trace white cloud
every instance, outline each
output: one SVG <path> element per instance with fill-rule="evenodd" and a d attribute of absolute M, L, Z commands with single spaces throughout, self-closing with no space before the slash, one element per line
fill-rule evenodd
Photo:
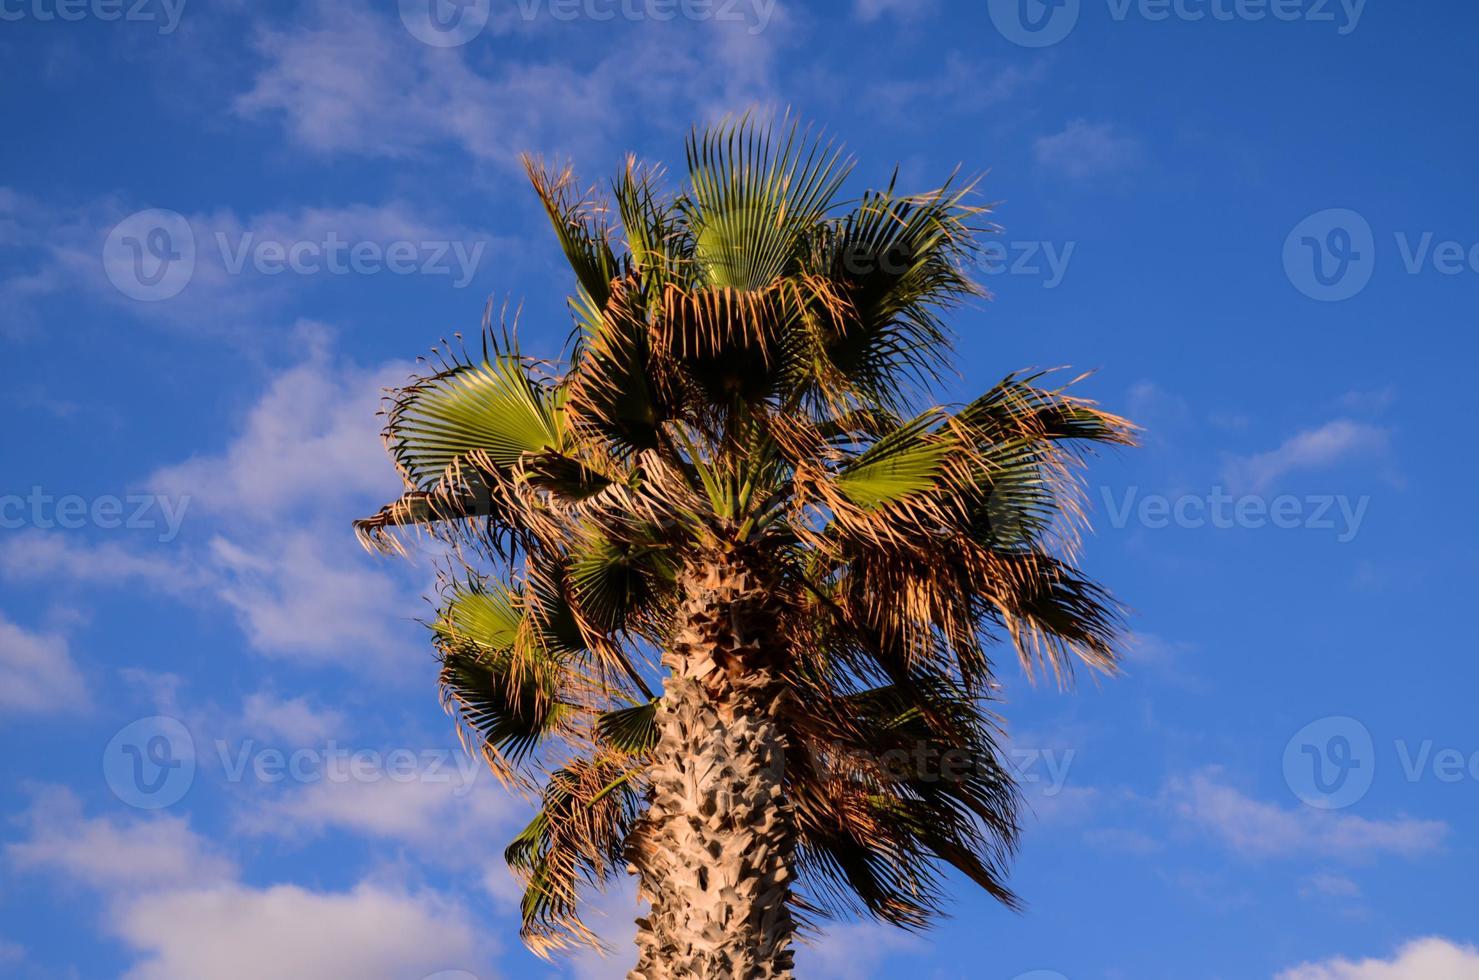
<path fill-rule="evenodd" d="M 1127 412 L 1130 418 L 1139 424 L 1146 426 L 1153 432 L 1172 427 L 1183 428 L 1192 418 L 1192 410 L 1186 399 L 1147 379 L 1132 385 L 1127 394 Z"/>
<path fill-rule="evenodd" d="M 268 692 L 256 692 L 243 700 L 241 726 L 252 736 L 280 737 L 295 745 L 302 746 L 322 743 L 345 732 L 348 726 L 348 718 L 339 710 L 316 708 L 304 697 L 286 699 Z"/>
<path fill-rule="evenodd" d="M 240 434 L 216 454 L 198 456 L 155 472 L 147 485 L 169 499 L 191 500 L 189 529 L 216 530 L 200 552 L 177 543 L 170 552 L 146 552 L 114 542 L 87 543 L 54 533 L 28 532 L 0 541 L 0 577 L 120 588 L 138 583 L 194 603 L 214 596 L 234 612 L 251 645 L 263 653 L 326 662 L 374 655 L 408 668 L 415 664 L 405 651 L 425 649 L 414 618 L 426 612 L 416 595 L 426 572 L 366 555 L 351 531 L 351 519 L 371 513 L 400 493 L 400 481 L 380 441 L 378 413 L 383 387 L 405 381 L 412 366 L 397 361 L 371 370 L 339 363 L 330 355 L 324 327 L 303 325 L 308 351 L 303 361 L 275 377 L 245 417 Z"/>
<path fill-rule="evenodd" d="M 491 251 L 507 254 L 515 248 L 513 240 L 436 216 L 436 210 L 404 200 L 284 209 L 241 215 L 228 208 L 184 213 L 172 236 L 187 226 L 194 243 L 194 263 L 178 294 L 159 302 L 139 302 L 124 294 L 109 277 L 104 246 L 111 232 L 138 213 L 138 202 L 106 197 L 67 207 L 50 205 L 0 188 L 0 251 L 13 248 L 20 257 L 0 280 L 0 297 L 7 321 L 0 335 L 35 333 L 37 303 L 51 296 L 83 294 L 146 320 L 189 329 L 193 335 L 215 330 L 221 339 L 238 343 L 244 328 L 260 331 L 262 321 L 309 285 L 355 277 L 397 276 L 403 265 L 436 283 L 465 286 L 489 263 Z M 112 273 L 128 284 L 134 275 L 126 256 L 114 256 Z M 408 242 L 415 254 L 390 262 L 389 245 Z M 371 258 L 355 257 L 352 247 L 376 246 Z M 147 233 L 155 226 L 146 222 L 131 231 Z M 275 257 L 265 248 L 280 245 L 283 255 Z"/>
<path fill-rule="evenodd" d="M 215 980 L 256 980 L 263 977 L 304 980 L 326 977 L 354 977 L 358 980 L 403 980 L 457 968 L 493 980 L 485 965 L 493 951 L 464 907 L 437 893 L 365 880 L 344 891 L 316 891 L 288 883 L 255 888 L 239 882 L 234 864 L 192 830 L 184 819 L 160 815 L 119 819 L 85 817 L 76 798 L 61 788 L 43 790 L 26 817 L 28 837 L 5 848 L 8 860 L 24 870 L 49 872 L 94 889 L 107 899 L 106 928 L 137 953 L 139 960 L 123 975 L 129 980 L 182 980 L 207 976 Z"/>
<path fill-rule="evenodd" d="M 273 799 L 261 800 L 238 816 L 237 827 L 243 833 L 292 839 L 307 834 L 341 831 L 428 847 L 445 855 L 450 840 L 467 846 L 458 848 L 457 860 L 466 861 L 471 855 L 492 860 L 507 841 L 498 835 L 511 836 L 521 808 L 515 797 L 496 785 L 483 764 L 461 752 L 421 752 L 399 772 L 392 772 L 388 758 L 383 772 L 378 769 L 366 778 L 323 778 Z"/>
<path fill-rule="evenodd" d="M 1112 123 L 1090 123 L 1083 119 L 1072 119 L 1062 131 L 1039 138 L 1034 145 L 1035 156 L 1039 163 L 1076 180 L 1123 171 L 1139 163 L 1143 155 L 1142 147 L 1137 139 L 1122 132 Z"/>
<path fill-rule="evenodd" d="M 346 505 L 390 501 L 400 492 L 400 483 L 378 436 L 383 420 L 377 417 L 385 388 L 405 383 L 414 366 L 396 361 L 371 370 L 333 364 L 323 328 L 305 325 L 302 329 L 308 340 L 308 354 L 302 361 L 277 375 L 248 412 L 239 433 L 220 454 L 198 456 L 157 471 L 148 482 L 153 489 L 171 496 L 190 496 L 195 511 L 257 522 L 269 522 L 287 510 L 307 505 L 318 511 L 336 510 L 343 515 Z"/>
<path fill-rule="evenodd" d="M 289 884 L 259 889 L 229 883 L 207 888 L 164 892 L 139 898 L 118 912 L 114 926 L 118 935 L 144 956 L 125 976 L 127 980 L 180 980 L 202 976 L 218 980 L 258 980 L 265 977 L 298 980 L 351 976 L 359 980 L 403 980 L 451 969 L 472 971 L 489 980 L 474 923 L 463 909 L 432 893 L 404 893 L 363 882 L 346 892 L 316 892 Z"/>
<path fill-rule="evenodd" d="M 0 719 L 20 714 L 65 712 L 75 714 L 86 710 L 90 703 L 88 685 L 72 659 L 66 638 L 57 634 L 29 632 L 0 615 Z"/>
<path fill-rule="evenodd" d="M 0 337 L 16 337 L 35 333 L 39 324 L 32 305 L 36 300 L 62 290 L 88 267 L 80 259 L 84 252 L 74 247 L 75 243 L 84 241 L 101 226 L 104 216 L 98 213 L 66 214 L 12 189 L 0 187 L 0 250 L 6 253 L 7 273 L 0 282 Z M 94 262 L 93 274 L 101 280 L 101 265 Z M 95 235 L 97 244 L 101 245 L 101 235 Z"/>
<path fill-rule="evenodd" d="M 236 611 L 239 623 L 253 647 L 268 656 L 299 657 L 325 662 L 350 660 L 370 654 L 388 658 L 421 648 L 416 639 L 421 633 L 411 620 L 423 610 L 396 579 L 386 573 L 387 564 L 364 554 L 346 526 L 336 540 L 332 530 L 296 530 L 274 535 L 249 549 L 219 536 L 211 541 L 211 559 L 220 576 L 215 595 Z"/>
<path fill-rule="evenodd" d="M 1130 639 L 1124 655 L 1130 665 L 1156 669 L 1168 669 L 1177 665 L 1195 649 L 1194 645 L 1186 642 L 1173 640 L 1151 633 L 1136 633 Z"/>
<path fill-rule="evenodd" d="M 894 927 L 870 922 L 830 924 L 819 939 L 797 947 L 797 974 L 822 980 L 865 980 L 869 978 L 893 975 L 895 971 L 889 970 L 885 961 L 891 956 L 908 953 L 916 953 L 929 949 L 922 938 Z"/>
<path fill-rule="evenodd" d="M 936 7 L 934 0 L 853 0 L 853 10 L 856 17 L 867 24 L 889 15 L 905 19 L 916 19 L 928 14 L 932 14 Z"/>
<path fill-rule="evenodd" d="M 1396 386 L 1388 385 L 1378 389 L 1368 390 L 1353 390 L 1345 393 L 1337 400 L 1337 404 L 1347 411 L 1377 414 L 1383 412 L 1394 404 L 1398 395 Z"/>
<path fill-rule="evenodd" d="M 403 654 L 416 646 L 421 631 L 412 621 L 425 610 L 406 583 L 414 570 L 365 555 L 349 528 L 349 517 L 359 513 L 346 508 L 341 525 L 326 521 L 311 522 L 287 532 L 261 531 L 249 547 L 217 535 L 202 556 L 166 559 L 134 553 L 112 542 L 96 545 L 75 543 L 58 534 L 29 533 L 0 543 L 0 577 L 28 582 L 55 581 L 74 586 L 121 588 L 140 583 L 192 604 L 213 596 L 234 611 L 243 633 L 254 648 L 267 655 L 330 662 L 374 656 L 386 663 L 412 664 Z"/>
<path fill-rule="evenodd" d="M 1346 876 L 1328 872 L 1321 872 L 1306 877 L 1299 892 L 1303 898 L 1320 897 L 1340 899 L 1356 899 L 1361 897 L 1362 893 L 1358 884 Z"/>
<path fill-rule="evenodd" d="M 636 118 L 651 126 L 655 116 L 686 123 L 690 114 L 716 105 L 729 110 L 768 93 L 773 37 L 787 33 L 774 18 L 762 33 L 743 23 L 716 18 L 699 23 L 645 21 L 629 27 L 617 21 L 608 26 L 607 43 L 582 65 L 579 53 L 544 62 L 523 53 L 533 46 L 505 47 L 486 73 L 473 64 L 482 43 L 463 49 L 438 49 L 419 43 L 387 17 L 341 3 L 327 3 L 315 17 L 288 29 L 260 31 L 255 44 L 264 64 L 233 106 L 242 117 L 279 119 L 295 143 L 323 156 L 347 153 L 403 159 L 446 144 L 460 148 L 478 160 L 512 166 L 521 152 L 582 158 L 608 148 L 621 127 Z M 645 65 L 641 85 L 630 84 L 633 63 Z M 611 54 L 610 33 L 624 30 L 618 54 Z"/>
<path fill-rule="evenodd" d="M 169 494 L 191 494 L 201 512 L 227 519 L 232 532 L 212 537 L 204 564 L 212 571 L 211 591 L 234 610 L 251 644 L 265 654 L 327 660 L 358 657 L 367 652 L 392 657 L 414 648 L 419 632 L 411 620 L 424 611 L 405 586 L 412 572 L 365 555 L 349 528 L 350 521 L 395 498 L 402 488 L 379 437 L 382 389 L 406 381 L 412 365 L 394 362 L 370 370 L 334 362 L 323 329 L 305 326 L 309 346 L 305 360 L 278 375 L 247 414 L 239 435 L 218 454 L 200 456 L 156 472 L 149 483 Z"/>
<path fill-rule="evenodd" d="M 1302 806 L 1286 807 L 1254 799 L 1219 781 L 1219 770 L 1212 768 L 1170 781 L 1165 798 L 1179 817 L 1210 833 L 1239 854 L 1254 857 L 1322 856 L 1355 861 L 1383 855 L 1414 857 L 1437 850 L 1450 830 L 1445 822 L 1404 818 L 1377 820 Z"/>
<path fill-rule="evenodd" d="M 1322 470 L 1348 460 L 1376 457 L 1386 451 L 1392 437 L 1390 430 L 1343 418 L 1338 418 L 1314 429 L 1307 429 L 1285 440 L 1274 450 L 1230 459 L 1224 473 L 1230 484 L 1239 491 L 1264 492 L 1284 477 L 1300 470 Z"/>
<path fill-rule="evenodd" d="M 1438 937 L 1416 939 L 1406 944 L 1389 960 L 1368 959 L 1357 961 L 1334 959 L 1318 963 L 1306 963 L 1278 973 L 1276 980 L 1479 980 L 1479 948 L 1469 945 L 1463 945 Z"/>
<path fill-rule="evenodd" d="M 1316 428 L 1299 432 L 1272 451 L 1230 459 L 1225 469 L 1225 477 L 1234 488 L 1250 492 L 1266 491 L 1289 473 L 1302 470 L 1325 469 L 1351 459 L 1379 456 L 1388 449 L 1391 430 L 1346 419 L 1337 419 Z"/>
<path fill-rule="evenodd" d="M 227 879 L 236 873 L 233 863 L 191 829 L 187 819 L 165 815 L 116 819 L 84 817 L 80 801 L 68 790 L 52 786 L 41 790 L 23 819 L 30 831 L 26 839 L 6 845 L 7 858 L 21 869 L 53 871 L 103 891 L 132 893 L 150 888 L 193 885 Z"/>
<path fill-rule="evenodd" d="M 142 585 L 173 595 L 182 595 L 199 588 L 205 580 L 201 572 L 177 555 L 146 555 L 116 542 L 91 543 L 68 537 L 66 533 L 33 530 L 6 536 L 0 543 L 0 576 L 12 581 L 62 580 L 72 584 L 121 586 Z"/>

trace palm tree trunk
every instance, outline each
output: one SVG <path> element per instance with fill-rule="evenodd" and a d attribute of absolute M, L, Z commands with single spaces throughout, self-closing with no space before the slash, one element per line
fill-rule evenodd
<path fill-rule="evenodd" d="M 776 633 L 771 592 L 743 554 L 729 552 L 689 564 L 683 575 L 675 634 L 663 662 L 670 670 L 657 720 L 659 736 L 650 767 L 652 805 L 629 844 L 628 856 L 640 878 L 639 897 L 651 903 L 650 914 L 637 920 L 639 961 L 629 980 L 751 980 L 792 977 L 794 921 L 788 906 L 796 832 L 783 792 L 784 746 L 778 716 L 784 706 L 776 665 L 784 642 Z"/>

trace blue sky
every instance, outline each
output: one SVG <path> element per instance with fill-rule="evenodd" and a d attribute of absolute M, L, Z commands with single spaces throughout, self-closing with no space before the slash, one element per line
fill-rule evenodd
<path fill-rule="evenodd" d="M 586 181 L 606 179 L 628 152 L 677 165 L 687 125 L 754 104 L 789 107 L 840 137 L 859 160 L 857 187 L 889 176 L 925 190 L 961 165 L 996 206 L 998 253 L 978 269 L 994 300 L 958 316 L 957 400 L 1027 366 L 1094 369 L 1082 390 L 1146 426 L 1145 447 L 1097 460 L 1085 483 L 1096 527 L 1085 563 L 1132 607 L 1136 638 L 1124 676 L 1061 690 L 1028 684 L 1003 655 L 1004 713 L 1032 811 L 1013 881 L 1029 908 L 1015 916 L 960 885 L 953 917 L 926 938 L 841 923 L 799 954 L 805 976 L 851 980 L 898 975 L 1043 980 L 1229 978 L 1352 980 L 1479 977 L 1472 825 L 1479 795 L 1470 586 L 1476 573 L 1475 466 L 1463 435 L 1479 304 L 1479 221 L 1472 51 L 1479 8 L 1456 0 L 1062 0 L 715 1 L 479 0 L 435 26 L 418 4 L 1 0 L 0 321 L 6 426 L 0 513 L 0 974 L 31 978 L 343 977 L 447 980 L 624 976 L 632 930 L 629 887 L 595 899 L 617 955 L 545 965 L 518 946 L 514 889 L 499 856 L 526 809 L 466 762 L 434 695 L 434 661 L 419 624 L 434 569 L 365 556 L 348 528 L 397 489 L 378 442 L 377 395 L 443 336 L 476 330 L 485 302 L 522 304 L 525 347 L 554 357 L 568 334 L 567 273 L 515 160 L 521 151 L 573 158 Z"/>

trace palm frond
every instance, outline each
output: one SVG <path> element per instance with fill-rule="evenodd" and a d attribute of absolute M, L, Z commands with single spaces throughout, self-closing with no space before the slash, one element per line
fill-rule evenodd
<path fill-rule="evenodd" d="M 559 450 L 564 440 L 553 391 L 536 380 L 516 348 L 488 351 L 481 362 L 456 362 L 398 392 L 388 413 L 386 436 L 392 456 L 412 488 L 430 489 L 461 467 L 509 469 L 525 455 Z"/>
<path fill-rule="evenodd" d="M 586 309 L 590 315 L 598 315 L 608 300 L 612 281 L 619 275 L 618 262 L 611 245 L 611 232 L 602 209 L 590 194 L 578 194 L 572 167 L 568 166 L 554 172 L 527 154 L 523 159 L 526 172 L 551 222 L 562 249 L 576 276 L 580 292 L 575 304 Z"/>
<path fill-rule="evenodd" d="M 543 792 L 540 811 L 506 849 L 505 860 L 527 885 L 521 904 L 522 936 L 532 950 L 546 959 L 552 951 L 576 947 L 603 948 L 598 938 L 584 925 L 578 914 L 578 898 L 582 886 L 601 884 L 623 865 L 622 848 L 638 813 L 639 791 L 637 772 L 610 755 L 577 759 L 553 773 Z"/>
<path fill-rule="evenodd" d="M 852 167 L 834 146 L 814 139 L 795 122 L 777 132 L 747 115 L 705 130 L 694 129 L 688 140 L 687 157 L 691 196 L 683 203 L 696 257 L 708 286 L 749 292 L 770 285 L 796 263 L 807 244 L 806 236 L 828 210 Z"/>
<path fill-rule="evenodd" d="M 443 661 L 440 679 L 444 705 L 452 712 L 495 773 L 505 780 L 513 780 L 516 767 L 580 709 L 570 700 L 578 691 L 570 671 L 570 656 L 579 650 L 580 634 L 565 615 L 549 610 L 526 595 L 497 586 L 487 587 L 470 583 L 452 587 L 432 628 Z"/>

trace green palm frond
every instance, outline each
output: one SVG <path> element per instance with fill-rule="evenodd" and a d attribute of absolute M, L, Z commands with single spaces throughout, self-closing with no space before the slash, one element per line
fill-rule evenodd
<path fill-rule="evenodd" d="M 531 376 L 526 363 L 515 351 L 495 351 L 479 363 L 457 363 L 400 391 L 389 412 L 386 433 L 391 452 L 411 486 L 429 490 L 459 467 L 509 469 L 526 455 L 559 450 L 564 441 L 554 393 Z"/>
<path fill-rule="evenodd" d="M 942 489 L 942 479 L 952 458 L 960 455 L 962 448 L 954 439 L 937 435 L 934 430 L 943 416 L 937 411 L 930 411 L 889 431 L 840 470 L 836 477 L 837 486 L 850 502 L 866 510 L 874 510 L 918 494 Z"/>
<path fill-rule="evenodd" d="M 893 406 L 910 382 L 928 385 L 937 377 L 948 347 L 949 332 L 940 314 L 983 292 L 962 270 L 972 256 L 978 230 L 971 222 L 988 209 L 966 203 L 974 184 L 912 196 L 899 196 L 892 181 L 886 190 L 866 193 L 858 207 L 814 238 L 812 263 L 834 281 L 854 312 L 843 330 L 832 331 L 823 338 L 822 349 L 833 370 L 847 379 L 871 402 Z"/>
<path fill-rule="evenodd" d="M 794 265 L 807 244 L 806 237 L 830 207 L 852 167 L 832 145 L 815 140 L 796 123 L 778 133 L 746 116 L 703 131 L 695 129 L 688 139 L 687 156 L 691 195 L 683 204 L 698 263 L 708 286 L 749 292 L 769 285 Z"/>
<path fill-rule="evenodd" d="M 649 751 L 657 742 L 656 717 L 659 699 L 652 700 L 629 708 L 618 709 L 601 715 L 596 723 L 603 742 L 624 753 L 635 756 Z"/>
<path fill-rule="evenodd" d="M 664 549 L 656 545 L 614 540 L 605 536 L 596 536 L 580 544 L 569 560 L 568 576 L 572 598 L 580 612 L 594 628 L 604 633 L 614 634 L 640 625 L 655 603 L 671 589 L 675 570 Z"/>
<path fill-rule="evenodd" d="M 579 633 L 567 615 L 542 608 L 527 596 L 498 586 L 486 587 L 470 584 L 451 590 L 432 628 L 442 656 L 441 682 L 444 704 L 456 715 L 464 730 L 474 738 L 482 755 L 502 778 L 511 778 L 514 769 L 579 710 L 568 698 L 574 695 L 569 658 L 580 649 Z"/>
<path fill-rule="evenodd" d="M 675 202 L 659 200 L 656 186 L 662 175 L 659 169 L 640 166 L 634 158 L 629 157 L 625 169 L 613 184 L 613 194 L 621 220 L 633 268 L 640 276 L 643 285 L 650 295 L 660 295 L 662 288 L 669 283 L 687 281 L 691 262 L 680 210 Z"/>
<path fill-rule="evenodd" d="M 526 171 L 551 222 L 562 249 L 576 276 L 580 295 L 576 302 L 592 316 L 597 316 L 608 300 L 612 282 L 619 274 L 617 258 L 611 246 L 611 232 L 604 215 L 591 196 L 578 194 L 572 167 L 567 167 L 553 173 L 527 154 L 523 159 Z"/>
<path fill-rule="evenodd" d="M 580 370 L 569 377 L 567 407 L 574 422 L 611 441 L 614 452 L 625 455 L 659 446 L 659 426 L 676 415 L 681 403 L 680 391 L 675 388 L 669 367 L 654 356 L 643 298 L 630 284 L 619 284 L 617 293 L 580 352 Z"/>

